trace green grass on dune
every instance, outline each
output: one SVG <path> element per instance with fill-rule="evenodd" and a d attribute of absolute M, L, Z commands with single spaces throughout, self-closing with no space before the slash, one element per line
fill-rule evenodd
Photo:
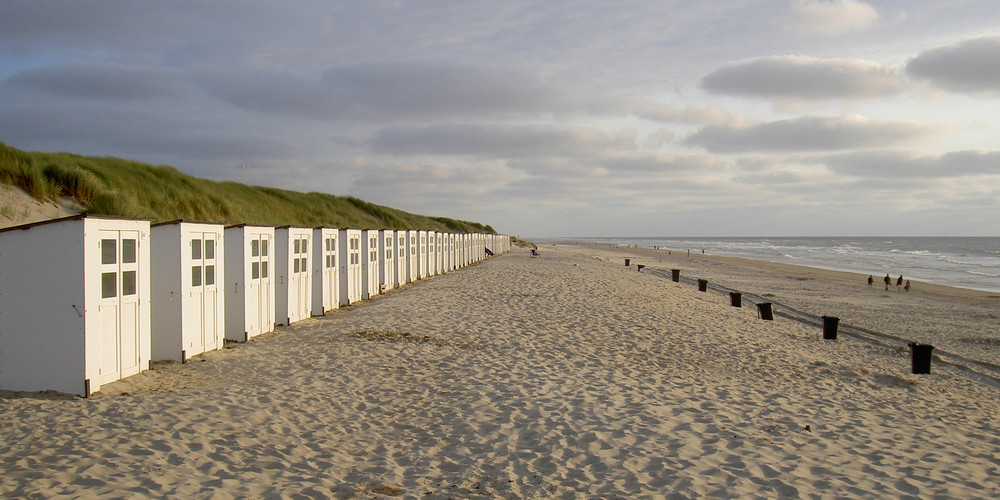
<path fill-rule="evenodd" d="M 65 153 L 24 152 L 0 142 L 0 182 L 21 188 L 38 200 L 70 199 L 76 202 L 89 213 L 130 217 L 150 218 L 158 222 L 181 219 L 221 222 L 227 224 L 245 223 L 267 225 L 324 226 L 365 229 L 414 229 L 453 232 L 496 233 L 489 225 L 440 217 L 428 217 L 366 202 L 360 199 L 313 192 L 306 193 L 230 182 L 219 182 L 193 177 L 168 166 L 155 166 L 117 158 L 87 157 Z"/>

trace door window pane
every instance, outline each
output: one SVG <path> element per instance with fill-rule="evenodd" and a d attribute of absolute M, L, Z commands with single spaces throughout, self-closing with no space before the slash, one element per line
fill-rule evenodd
<path fill-rule="evenodd" d="M 268 278 L 268 261 L 262 261 L 261 264 L 261 278 Z"/>
<path fill-rule="evenodd" d="M 136 263 L 136 239 L 122 239 L 122 263 Z"/>
<path fill-rule="evenodd" d="M 200 260 L 202 257 L 202 242 L 199 238 L 191 241 L 192 248 L 191 255 L 193 260 Z"/>
<path fill-rule="evenodd" d="M 192 286 L 202 286 L 202 270 L 201 266 L 192 266 Z"/>
<path fill-rule="evenodd" d="M 256 279 L 260 278 L 260 263 L 254 261 L 251 265 L 251 277 L 252 279 Z"/>
<path fill-rule="evenodd" d="M 269 251 L 269 240 L 265 238 L 261 240 L 261 255 L 263 256 L 267 256 Z"/>
<path fill-rule="evenodd" d="M 102 264 L 113 264 L 117 263 L 116 240 L 114 239 L 101 239 Z"/>
<path fill-rule="evenodd" d="M 125 296 L 135 295 L 137 292 L 137 271 L 126 271 L 122 273 L 122 295 Z"/>
<path fill-rule="evenodd" d="M 109 272 L 107 273 L 102 273 L 102 298 L 116 297 L 116 292 L 117 288 L 116 283 L 116 272 Z"/>
<path fill-rule="evenodd" d="M 294 263 L 293 264 L 293 273 L 299 273 L 299 259 L 293 259 Z"/>
<path fill-rule="evenodd" d="M 204 244 L 205 246 L 205 259 L 215 259 L 215 240 L 205 240 Z"/>
<path fill-rule="evenodd" d="M 300 270 L 303 274 L 308 272 L 308 264 L 307 259 L 308 258 L 304 257 L 301 260 Z"/>
<path fill-rule="evenodd" d="M 256 257 L 260 255 L 260 241 L 255 239 L 250 242 L 251 244 L 251 256 Z"/>
<path fill-rule="evenodd" d="M 215 285 L 215 265 L 209 265 L 205 267 L 205 285 Z"/>

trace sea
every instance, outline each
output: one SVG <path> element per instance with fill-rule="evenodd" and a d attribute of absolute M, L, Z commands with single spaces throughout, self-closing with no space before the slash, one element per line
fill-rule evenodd
<path fill-rule="evenodd" d="M 669 237 L 609 238 L 591 237 L 587 238 L 562 238 L 629 246 L 669 249 L 677 251 L 736 257 L 874 275 L 878 279 L 888 273 L 895 279 L 901 274 L 906 278 L 937 284 L 1000 293 L 1000 237 Z"/>

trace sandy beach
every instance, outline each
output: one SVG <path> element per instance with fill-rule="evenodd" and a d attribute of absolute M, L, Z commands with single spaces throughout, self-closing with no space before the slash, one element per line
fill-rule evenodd
<path fill-rule="evenodd" d="M 520 249 L 461 270 L 422 281 L 373 300 L 178 364 L 170 363 L 109 386 L 88 400 L 41 394 L 4 395 L 0 400 L 0 497 L 103 497 L 266 498 L 299 496 L 321 498 L 444 498 L 903 497 L 994 498 L 1000 496 L 1000 387 L 956 364 L 934 364 L 932 375 L 912 375 L 906 344 L 875 343 L 849 336 L 826 342 L 816 327 L 781 317 L 762 322 L 751 302 L 732 308 L 726 295 L 636 271 L 635 263 L 682 273 L 817 314 L 839 315 L 844 323 L 935 346 L 987 364 L 999 362 L 998 297 L 916 283 L 911 293 L 867 289 L 863 276 L 727 259 L 552 242 L 540 245 L 541 259 Z"/>

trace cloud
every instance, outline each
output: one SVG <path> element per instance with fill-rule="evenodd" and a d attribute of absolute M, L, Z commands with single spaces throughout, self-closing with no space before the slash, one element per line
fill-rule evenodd
<path fill-rule="evenodd" d="M 879 97 L 898 93 L 906 87 L 906 82 L 895 69 L 871 61 L 839 59 L 820 59 L 802 56 L 774 56 L 748 60 L 726 65 L 704 77 L 701 82 L 703 88 L 716 93 L 740 96 L 779 99 L 814 100 L 839 99 L 863 99 Z"/>
<path fill-rule="evenodd" d="M 80 153 L 104 154 L 115 150 L 117 154 L 168 157 L 175 159 L 198 159 L 204 164 L 214 164 L 218 161 L 235 157 L 267 159 L 286 158 L 294 153 L 288 145 L 255 131 L 237 128 L 219 128 L 192 119 L 163 114 L 154 110 L 142 110 L 79 106 L 69 107 L 57 105 L 40 106 L 0 105 L 0 136 L 14 144 L 29 140 L 41 145 L 58 144 L 56 150 L 70 150 Z"/>
<path fill-rule="evenodd" d="M 534 72 L 509 68 L 430 62 L 379 62 L 338 66 L 314 78 L 285 72 L 215 72 L 203 75 L 200 80 L 210 94 L 221 100 L 246 110 L 330 120 L 357 120 L 395 121 L 408 119 L 431 120 L 459 117 L 509 117 L 550 113 L 596 113 L 615 112 L 619 105 L 614 102 L 588 98 L 582 91 L 548 84 Z"/>
<path fill-rule="evenodd" d="M 665 122 L 703 125 L 707 124 L 718 125 L 732 125 L 745 124 L 749 122 L 747 118 L 730 112 L 718 106 L 698 107 L 690 105 L 680 108 L 673 106 L 649 103 L 637 107 L 633 114 L 640 118 L 660 122 Z"/>
<path fill-rule="evenodd" d="M 832 36 L 866 29 L 875 23 L 879 16 L 875 8 L 864 2 L 853 0 L 834 0 L 830 1 L 816 0 L 797 0 L 791 3 L 789 14 L 779 20 L 779 25 L 791 31 L 802 34 Z"/>
<path fill-rule="evenodd" d="M 834 117 L 822 116 L 809 116 L 793 119 L 770 122 L 744 127 L 729 127 L 711 126 L 703 128 L 688 137 L 684 142 L 689 145 L 700 146 L 714 152 L 727 153 L 757 151 L 817 151 L 883 147 L 925 138 L 942 131 L 942 127 L 914 122 L 871 119 L 856 115 Z"/>
<path fill-rule="evenodd" d="M 1000 151 L 982 150 L 965 150 L 945 153 L 940 155 L 903 151 L 882 151 L 862 152 L 834 155 L 820 158 L 819 161 L 835 172 L 860 177 L 908 180 L 924 178 L 960 177 L 974 175 L 1000 175 Z"/>
<path fill-rule="evenodd" d="M 925 80 L 941 88 L 954 91 L 976 93 L 984 92 L 991 93 L 1000 93 L 1000 36 L 973 38 L 949 45 L 941 46 L 922 52 L 907 63 L 906 72 L 912 77 Z"/>
<path fill-rule="evenodd" d="M 385 128 L 374 135 L 369 143 L 372 150 L 379 153 L 399 155 L 423 154 L 434 155 L 466 155 L 479 157 L 510 158 L 537 156 L 573 156 L 592 155 L 607 151 L 636 149 L 636 134 L 633 129 L 609 134 L 593 128 L 555 125 L 526 125 L 450 123 L 423 127 L 411 126 L 398 126 Z"/>
<path fill-rule="evenodd" d="M 182 84 L 180 73 L 169 69 L 137 67 L 108 64 L 88 64 L 80 65 L 49 66 L 28 69 L 18 72 L 7 79 L 5 85 L 39 90 L 53 96 L 89 99 L 108 99 L 141 100 L 163 97 L 173 97 L 179 95 Z"/>

